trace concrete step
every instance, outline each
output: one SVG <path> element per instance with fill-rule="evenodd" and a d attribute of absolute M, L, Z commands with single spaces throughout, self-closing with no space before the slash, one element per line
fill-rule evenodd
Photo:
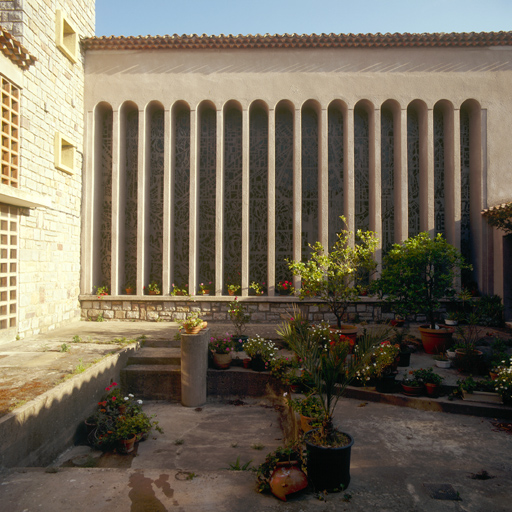
<path fill-rule="evenodd" d="M 181 348 L 158 348 L 144 347 L 138 351 L 128 359 L 127 365 L 181 365 Z"/>
<path fill-rule="evenodd" d="M 154 400 L 181 400 L 181 369 L 179 365 L 163 364 L 131 364 L 121 371 L 121 381 L 123 389 L 130 393 L 134 394 L 137 399 Z"/>
<path fill-rule="evenodd" d="M 180 348 L 180 341 L 175 340 L 171 339 L 167 338 L 152 338 L 147 340 L 144 345 L 144 348 Z"/>

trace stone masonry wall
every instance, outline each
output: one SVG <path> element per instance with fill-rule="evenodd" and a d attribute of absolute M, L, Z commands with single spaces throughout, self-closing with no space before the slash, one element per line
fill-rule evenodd
<path fill-rule="evenodd" d="M 185 318 L 186 314 L 193 311 L 200 312 L 200 317 L 206 321 L 229 322 L 228 307 L 231 299 L 200 298 L 188 301 L 168 297 L 164 298 L 139 298 L 113 297 L 81 296 L 82 319 L 94 321 L 100 317 L 106 320 L 137 321 L 176 321 Z M 299 302 L 267 301 L 261 298 L 253 299 L 248 298 L 242 301 L 248 308 L 251 314 L 251 323 L 278 323 L 287 318 L 292 314 L 294 303 L 307 314 L 309 319 L 313 321 L 326 320 L 333 324 L 335 317 L 329 311 L 327 307 L 316 303 L 304 301 Z M 390 311 L 388 306 L 373 299 L 364 299 L 360 302 L 351 304 L 347 312 L 347 322 L 372 322 L 394 318 L 394 314 Z"/>
<path fill-rule="evenodd" d="M 82 38 L 94 35 L 95 0 L 15 0 L 0 3 L 2 24 L 38 59 L 24 74 L 21 108 L 21 154 L 20 189 L 51 200 L 51 207 L 25 210 L 20 219 L 19 254 L 19 286 L 18 329 L 20 336 L 40 333 L 81 317 L 78 298 L 80 281 L 80 247 L 83 143 L 84 135 L 84 52 L 80 54 L 78 63 L 74 64 L 57 48 L 55 40 L 56 10 L 61 9 Z M 54 139 L 57 130 L 76 144 L 75 174 L 71 175 L 56 169 L 54 163 Z"/>

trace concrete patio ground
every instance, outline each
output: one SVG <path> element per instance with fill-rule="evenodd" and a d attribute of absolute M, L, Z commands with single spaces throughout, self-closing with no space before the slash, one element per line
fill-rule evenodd
<path fill-rule="evenodd" d="M 340 399 L 334 421 L 355 438 L 352 450 L 351 482 L 346 492 L 323 495 L 305 492 L 284 503 L 269 495 L 255 492 L 255 472 L 227 470 L 238 460 L 241 466 L 251 460 L 251 467 L 257 466 L 267 453 L 283 443 L 282 412 L 264 399 L 246 399 L 243 403 L 226 400 L 211 400 L 198 410 L 166 402 L 148 402 L 143 405 L 147 413 L 156 415 L 164 431 L 139 444 L 136 455 L 102 455 L 86 446 L 77 446 L 65 452 L 49 468 L 13 468 L 3 475 L 0 486 L 0 502 L 4 511 L 78 512 L 93 511 L 125 512 L 170 511 L 308 511 L 499 512 L 509 511 L 512 494 L 512 435 L 496 427 L 492 419 L 417 410 L 349 399 Z M 97 467 L 62 467 L 76 465 Z"/>

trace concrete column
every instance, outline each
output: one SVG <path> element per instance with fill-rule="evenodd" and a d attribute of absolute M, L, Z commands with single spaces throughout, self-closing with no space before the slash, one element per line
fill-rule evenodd
<path fill-rule="evenodd" d="M 302 148 L 301 109 L 297 108 L 294 112 L 294 131 L 293 135 L 294 145 L 293 151 L 294 155 L 293 170 L 293 259 L 299 261 L 302 259 L 301 250 L 302 214 L 302 176 L 301 167 L 302 163 L 301 154 Z M 294 276 L 293 281 L 295 288 L 300 288 L 300 276 Z"/>
<path fill-rule="evenodd" d="M 346 212 L 347 229 L 353 233 L 355 226 L 355 219 L 353 213 L 355 209 L 355 188 L 354 165 L 354 109 L 348 109 L 346 114 L 344 136 L 344 188 L 345 192 L 344 197 L 344 212 Z"/>
<path fill-rule="evenodd" d="M 270 109 L 268 113 L 268 235 L 267 242 L 268 252 L 267 256 L 268 262 L 268 274 L 267 278 L 268 288 L 268 296 L 275 296 L 275 233 L 276 229 L 275 208 L 276 193 L 275 188 L 275 109 Z"/>
<path fill-rule="evenodd" d="M 147 253 L 149 245 L 149 231 L 148 229 L 150 201 L 149 200 L 149 185 L 148 180 L 149 166 L 147 161 L 148 151 L 146 151 L 149 136 L 151 135 L 146 133 L 147 124 L 146 113 L 143 109 L 138 111 L 138 168 L 137 183 L 138 187 L 137 192 L 137 276 L 136 280 L 138 293 L 142 293 L 143 288 L 149 281 L 149 259 Z"/>
<path fill-rule="evenodd" d="M 329 208 L 328 187 L 329 183 L 328 154 L 328 112 L 326 108 L 322 108 L 319 111 L 318 125 L 319 123 L 319 155 L 318 159 L 319 163 L 318 183 L 319 197 L 319 221 L 319 239 L 324 248 L 328 249 L 329 243 Z"/>
<path fill-rule="evenodd" d="M 432 235 L 435 233 L 434 194 L 434 110 L 429 108 L 426 112 L 422 111 L 420 114 L 420 177 L 420 227 L 421 231 L 427 231 Z"/>
<path fill-rule="evenodd" d="M 250 182 L 249 169 L 250 142 L 249 125 L 249 110 L 245 107 L 242 112 L 242 213 L 242 226 L 241 241 L 242 245 L 241 264 L 241 287 L 242 296 L 249 296 L 249 283 L 250 279 L 249 272 L 249 244 L 250 234 L 249 211 Z"/>
<path fill-rule="evenodd" d="M 198 407 L 206 403 L 207 395 L 208 344 L 210 337 L 210 329 L 202 329 L 199 334 L 195 335 L 181 334 L 181 402 L 183 406 L 190 407 Z"/>
<path fill-rule="evenodd" d="M 112 294 L 119 293 L 120 280 L 124 279 L 125 261 L 121 255 L 124 248 L 125 232 L 125 191 L 126 187 L 125 156 L 125 145 L 124 141 L 125 131 L 125 120 L 122 119 L 122 111 L 113 110 L 112 156 L 112 215 L 111 258 Z M 136 287 L 136 294 L 142 294 L 142 288 L 137 288 L 137 283 L 134 283 Z"/>
<path fill-rule="evenodd" d="M 173 133 L 171 119 L 171 113 L 169 109 L 165 109 L 164 114 L 164 153 L 163 204 L 163 255 L 162 290 L 162 295 L 169 295 L 172 276 L 172 251 L 171 251 L 173 236 L 173 206 L 174 170 L 172 163 L 174 160 L 174 152 Z"/>
<path fill-rule="evenodd" d="M 93 289 L 93 277 L 94 267 L 99 266 L 100 250 L 95 235 L 94 219 L 95 209 L 93 192 L 97 174 L 97 165 L 98 154 L 96 150 L 99 129 L 95 120 L 95 116 L 94 112 L 90 111 L 86 113 L 86 130 L 87 130 L 85 142 L 84 165 L 85 170 L 83 178 L 83 184 L 84 190 L 81 215 L 83 224 L 81 236 L 81 257 L 82 261 L 81 270 L 81 293 L 91 293 Z"/>
<path fill-rule="evenodd" d="M 394 124 L 395 128 L 395 161 L 397 165 L 395 166 L 394 179 L 395 221 L 394 220 L 395 230 L 395 243 L 400 243 L 408 238 L 408 156 L 407 151 L 408 147 L 407 140 L 407 107 L 400 110 L 399 117 Z"/>
<path fill-rule="evenodd" d="M 198 260 L 198 235 L 199 231 L 198 226 L 199 196 L 199 168 L 198 141 L 199 137 L 198 126 L 198 118 L 196 110 L 190 110 L 190 183 L 189 216 L 189 291 L 191 295 L 196 295 Z"/>
<path fill-rule="evenodd" d="M 216 233 L 215 237 L 216 243 L 215 282 L 216 289 L 214 294 L 218 295 L 222 295 L 223 283 L 223 226 L 224 180 L 224 170 L 223 166 L 224 160 L 223 150 L 224 146 L 224 116 L 222 110 L 217 110 L 216 127 L 216 168 L 217 172 L 216 187 Z"/>
<path fill-rule="evenodd" d="M 461 165 L 460 127 L 460 110 L 456 109 L 452 114 L 453 120 L 452 126 L 453 136 L 453 150 L 451 158 L 452 166 L 452 175 L 451 179 L 453 190 L 453 195 L 451 201 L 452 205 L 451 218 L 448 214 L 448 208 L 446 214 L 450 222 L 452 231 L 450 243 L 460 250 L 461 246 Z"/>
<path fill-rule="evenodd" d="M 375 259 L 380 270 L 382 262 L 382 205 L 381 190 L 382 186 L 381 169 L 381 111 L 377 107 L 369 111 L 368 121 L 369 123 L 369 229 L 375 232 L 379 241 L 377 249 L 375 253 Z"/>

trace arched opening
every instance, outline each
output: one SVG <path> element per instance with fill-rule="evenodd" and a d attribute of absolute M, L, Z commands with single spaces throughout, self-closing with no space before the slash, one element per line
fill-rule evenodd
<path fill-rule="evenodd" d="M 292 277 L 285 259 L 293 259 L 293 187 L 294 179 L 293 175 L 294 151 L 294 107 L 289 101 L 282 101 L 276 106 L 275 113 L 275 268 L 276 284 L 283 280 L 291 281 Z"/>
<path fill-rule="evenodd" d="M 336 242 L 336 234 L 345 228 L 339 216 L 345 215 L 344 207 L 344 117 L 346 114 L 346 105 L 339 100 L 335 100 L 329 105 L 328 112 L 328 217 L 329 221 L 328 234 L 328 238 L 329 248 Z"/>
<path fill-rule="evenodd" d="M 250 119 L 249 146 L 249 228 L 250 232 L 249 241 L 249 283 L 255 282 L 261 284 L 267 282 L 268 268 L 268 158 L 268 108 L 261 102 L 255 102 L 251 107 L 249 113 Z"/>

